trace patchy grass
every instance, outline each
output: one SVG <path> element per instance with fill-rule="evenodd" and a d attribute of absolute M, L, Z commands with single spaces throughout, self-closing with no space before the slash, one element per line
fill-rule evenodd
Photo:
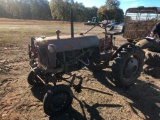
<path fill-rule="evenodd" d="M 70 35 L 70 24 L 69 22 L 53 21 L 44 21 L 28 20 L 24 20 L 10 19 L 0 18 L 0 46 L 4 46 L 6 44 L 11 43 L 9 44 L 14 43 L 18 44 L 23 42 L 23 43 L 27 44 L 30 42 L 30 38 L 32 37 L 43 36 L 52 36 L 56 35 L 56 30 L 60 30 L 61 32 L 60 36 L 66 35 Z M 74 33 L 77 34 L 84 33 L 86 32 L 92 28 L 94 26 L 88 26 L 81 24 L 83 23 L 76 23 L 78 22 L 74 23 Z M 89 32 L 89 34 L 94 34 L 98 36 L 100 38 L 104 37 L 104 34 L 102 33 L 105 30 L 99 27 L 96 27 L 90 31 Z M 120 40 L 125 40 L 121 37 L 123 36 L 115 36 Z M 121 43 L 120 41 L 119 43 Z"/>
<path fill-rule="evenodd" d="M 70 24 L 69 22 L 53 21 L 47 21 L 27 20 L 23 20 L 11 19 L 1 18 L 0 21 L 0 35 L 1 33 L 0 39 L 1 43 L 10 42 L 16 42 L 21 41 L 19 42 L 31 40 L 30 39 L 30 37 L 39 36 L 51 36 L 55 35 L 55 31 L 58 30 L 62 31 L 61 32 L 61 35 L 69 35 L 70 33 Z M 74 32 L 75 34 L 84 33 L 89 30 L 92 26 L 85 26 L 81 23 L 75 23 L 74 26 Z M 102 28 L 97 27 L 89 33 L 93 34 L 101 34 L 103 30 Z"/>

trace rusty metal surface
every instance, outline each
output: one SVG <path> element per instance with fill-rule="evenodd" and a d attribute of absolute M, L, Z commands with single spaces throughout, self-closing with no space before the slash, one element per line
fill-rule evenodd
<path fill-rule="evenodd" d="M 160 7 L 139 7 L 137 8 L 131 8 L 127 9 L 126 13 L 127 12 L 134 13 L 139 13 L 137 12 L 144 13 L 154 13 L 155 12 L 160 14 Z"/>
<path fill-rule="evenodd" d="M 54 44 L 56 48 L 56 52 L 59 52 L 68 51 L 82 49 L 92 47 L 98 47 L 99 45 L 99 40 L 97 36 L 93 35 L 75 35 L 74 39 L 69 36 L 63 36 L 59 38 L 61 39 L 57 39 L 57 37 L 56 36 L 52 37 L 41 38 L 40 36 L 40 38 L 36 38 L 36 40 L 35 41 L 38 46 L 45 46 L 47 48 L 49 44 Z"/>

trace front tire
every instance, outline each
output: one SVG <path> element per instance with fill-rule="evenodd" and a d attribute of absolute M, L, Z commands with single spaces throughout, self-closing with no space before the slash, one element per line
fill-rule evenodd
<path fill-rule="evenodd" d="M 136 46 L 131 45 L 133 46 L 127 45 L 129 46 L 127 46 L 119 52 L 118 56 L 115 58 L 114 58 L 112 67 L 112 71 L 113 77 L 115 81 L 115 83 L 117 86 L 121 86 L 128 87 L 134 83 L 135 83 L 143 68 L 144 60 L 144 53 L 142 49 Z"/>
<path fill-rule="evenodd" d="M 36 75 L 33 71 L 30 71 L 30 72 L 27 79 L 28 83 L 32 86 L 36 86 L 37 87 L 45 85 L 44 84 Z"/>
<path fill-rule="evenodd" d="M 70 88 L 71 87 L 69 87 L 65 85 L 57 85 L 59 86 L 55 86 L 51 88 L 53 89 L 49 90 L 48 91 L 45 95 L 43 101 L 43 105 L 44 111 L 47 115 L 51 116 L 55 116 L 60 114 L 64 112 L 71 104 L 73 99 L 73 94 Z"/>

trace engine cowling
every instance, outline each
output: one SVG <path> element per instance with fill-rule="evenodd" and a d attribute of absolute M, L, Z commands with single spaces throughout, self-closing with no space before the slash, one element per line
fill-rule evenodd
<path fill-rule="evenodd" d="M 93 35 L 75 35 L 75 37 L 74 38 L 70 38 L 70 36 L 64 36 L 60 37 L 60 38 L 56 36 L 50 37 L 41 37 L 35 38 L 34 43 L 37 49 L 39 55 L 38 56 L 39 66 L 41 66 L 47 70 L 51 68 L 53 69 L 57 69 L 57 55 L 65 53 L 63 52 L 67 52 L 67 51 L 72 53 L 72 51 L 80 51 L 84 49 L 95 47 L 99 48 L 99 40 L 97 36 Z M 62 56 L 64 55 L 60 55 Z"/>
<path fill-rule="evenodd" d="M 82 49 L 86 48 L 99 46 L 99 40 L 97 36 L 93 35 L 75 35 L 74 39 L 70 38 L 70 36 L 63 36 L 60 38 L 58 40 L 56 36 L 50 37 L 42 37 L 36 38 L 35 43 L 35 44 L 39 46 L 43 46 L 48 47 L 49 44 L 54 44 L 56 52 L 59 52 L 68 51 Z"/>

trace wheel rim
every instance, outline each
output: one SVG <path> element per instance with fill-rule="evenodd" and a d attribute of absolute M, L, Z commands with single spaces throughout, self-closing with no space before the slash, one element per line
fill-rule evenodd
<path fill-rule="evenodd" d="M 58 111 L 56 112 L 60 111 L 68 106 L 71 102 L 71 97 L 69 93 L 64 91 L 60 92 L 59 92 L 53 95 L 52 95 L 50 107 L 51 107 L 52 111 Z"/>
<path fill-rule="evenodd" d="M 138 58 L 132 57 L 129 59 L 128 60 L 125 65 L 123 73 L 125 77 L 125 78 L 130 79 L 135 78 L 133 77 L 137 74 L 139 67 L 139 63 L 137 59 Z"/>

